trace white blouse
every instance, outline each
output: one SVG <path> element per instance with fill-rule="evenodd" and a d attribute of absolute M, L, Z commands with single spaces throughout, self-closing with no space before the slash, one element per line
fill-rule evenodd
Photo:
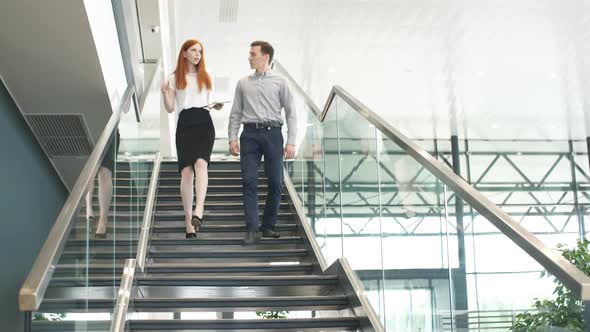
<path fill-rule="evenodd" d="M 175 75 L 173 72 L 168 79 L 168 84 L 170 88 L 176 92 L 176 118 L 178 119 L 179 115 L 183 110 L 195 107 L 200 108 L 205 108 L 210 103 L 212 91 L 207 90 L 204 86 L 201 91 L 198 90 L 197 77 L 197 73 L 187 73 L 186 77 L 187 85 L 185 89 L 180 90 L 176 90 Z"/>

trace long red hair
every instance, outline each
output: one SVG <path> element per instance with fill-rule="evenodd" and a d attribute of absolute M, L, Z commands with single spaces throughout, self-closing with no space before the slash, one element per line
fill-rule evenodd
<path fill-rule="evenodd" d="M 190 39 L 185 41 L 179 52 L 176 69 L 174 73 L 175 77 L 176 88 L 181 90 L 186 88 L 187 86 L 186 76 L 189 69 L 189 65 L 183 53 L 196 44 L 201 45 L 201 58 L 197 66 L 197 82 L 198 90 L 201 92 L 204 86 L 207 90 L 212 90 L 212 82 L 210 77 L 206 70 L 205 59 L 205 54 L 203 46 L 197 39 Z"/>

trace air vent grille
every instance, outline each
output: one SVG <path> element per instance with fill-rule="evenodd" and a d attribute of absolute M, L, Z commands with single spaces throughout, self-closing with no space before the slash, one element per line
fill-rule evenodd
<path fill-rule="evenodd" d="M 236 22 L 237 18 L 238 8 L 238 0 L 220 0 L 219 22 L 224 23 L 232 23 Z"/>
<path fill-rule="evenodd" d="M 88 130 L 83 116 L 79 114 L 30 114 L 26 116 L 31 126 L 33 131 L 41 143 L 48 155 L 52 158 L 76 158 L 87 157 L 92 151 L 92 145 L 87 134 Z"/>

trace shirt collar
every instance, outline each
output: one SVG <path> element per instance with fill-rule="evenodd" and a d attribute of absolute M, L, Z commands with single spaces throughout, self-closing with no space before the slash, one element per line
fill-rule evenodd
<path fill-rule="evenodd" d="M 261 73 L 259 73 L 255 71 L 249 76 L 257 78 L 260 77 L 269 77 L 274 76 L 272 69 L 269 69 L 268 71 Z"/>

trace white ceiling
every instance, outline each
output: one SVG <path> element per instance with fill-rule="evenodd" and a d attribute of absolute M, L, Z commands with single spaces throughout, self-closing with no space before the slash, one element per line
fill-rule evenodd
<path fill-rule="evenodd" d="M 176 49 L 187 38 L 197 38 L 203 42 L 208 66 L 216 76 L 229 76 L 231 97 L 237 79 L 249 73 L 247 54 L 250 41 L 257 39 L 269 40 L 275 47 L 277 57 L 319 105 L 323 105 L 331 87 L 337 83 L 412 138 L 447 138 L 456 131 L 461 137 L 495 139 L 554 139 L 583 138 L 590 134 L 588 123 L 589 106 L 590 76 L 590 0 L 410 0 L 372 1 L 354 0 L 258 0 L 238 1 L 236 22 L 220 22 L 220 5 L 233 2 L 226 0 L 211 1 L 175 0 Z M 225 131 L 227 110 L 215 118 L 218 131 Z"/>

